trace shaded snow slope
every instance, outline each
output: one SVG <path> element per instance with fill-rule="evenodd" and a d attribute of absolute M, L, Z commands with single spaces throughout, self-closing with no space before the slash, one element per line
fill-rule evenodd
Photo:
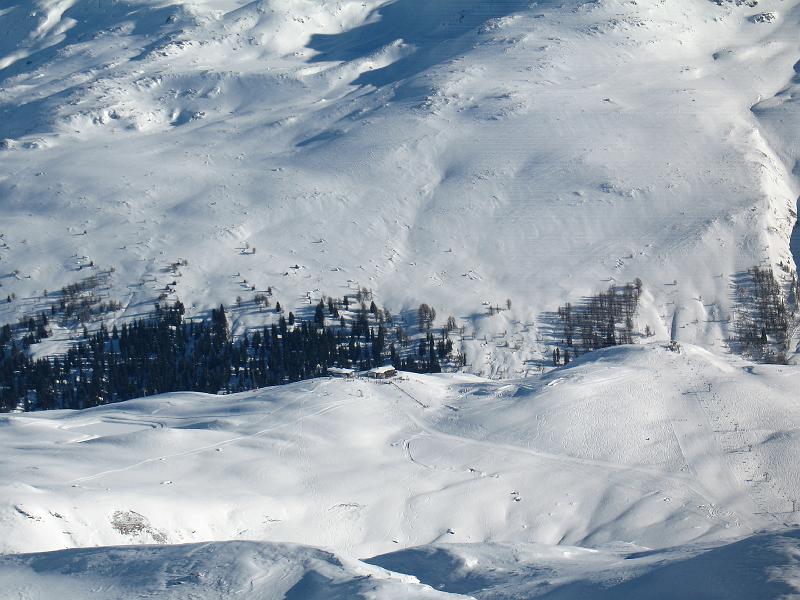
<path fill-rule="evenodd" d="M 8 593 L 34 600 L 59 597 L 111 600 L 155 595 L 165 599 L 224 599 L 239 596 L 261 600 L 442 599 L 510 600 L 516 598 L 544 598 L 561 600 L 635 598 L 651 600 L 681 598 L 749 600 L 795 596 L 800 590 L 797 572 L 798 532 L 755 536 L 717 548 L 690 547 L 659 552 L 637 552 L 629 550 L 591 550 L 566 546 L 552 547 L 533 544 L 445 544 L 415 548 L 362 561 L 307 547 L 253 542 L 217 542 L 191 545 L 106 547 L 0 557 L 0 584 Z"/>
<path fill-rule="evenodd" d="M 371 559 L 367 562 L 403 573 L 413 573 L 421 582 L 443 591 L 462 594 L 482 600 L 509 600 L 517 598 L 545 598 L 549 600 L 573 600 L 589 598 L 600 600 L 633 598 L 649 600 L 683 598 L 712 599 L 757 599 L 795 597 L 800 591 L 797 555 L 800 535 L 796 530 L 784 533 L 760 535 L 715 548 L 688 547 L 652 552 L 592 550 L 562 546 L 553 547 L 519 544 L 444 545 L 415 548 Z"/>
<path fill-rule="evenodd" d="M 371 287 L 394 313 L 423 301 L 460 318 L 482 312 L 482 302 L 515 302 L 508 321 L 468 323 L 468 329 L 519 337 L 521 354 L 541 350 L 540 313 L 608 285 L 641 277 L 649 293 L 639 319 L 663 338 L 677 308 L 682 340 L 720 349 L 731 311 L 731 276 L 756 264 L 791 264 L 788 244 L 798 192 L 792 165 L 792 67 L 799 60 L 797 1 L 764 0 L 755 7 L 693 0 L 650 2 L 393 1 L 272 1 L 41 0 L 5 3 L 0 15 L 0 199 L 3 221 L 3 293 L 15 292 L 20 301 L 1 307 L 5 319 L 35 307 L 35 295 L 87 275 L 89 262 L 116 269 L 111 295 L 136 315 L 175 277 L 162 269 L 180 257 L 190 260 L 177 282 L 176 291 L 194 313 L 243 293 L 241 279 L 273 289 L 285 307 L 297 306 L 308 293 L 342 295 L 358 285 Z M 509 376 L 522 371 L 521 360 L 489 356 L 473 344 L 467 349 L 474 371 Z M 775 20 L 754 18 L 774 11 Z M 241 253 L 246 243 L 258 254 Z"/>
<path fill-rule="evenodd" d="M 50 553 L 0 557 L 0 584 L 7 593 L 33 600 L 56 597 L 111 600 L 150 597 L 166 599 L 225 599 L 239 596 L 255 600 L 337 600 L 376 599 L 395 600 L 416 599 L 445 600 L 454 596 L 417 583 L 414 577 L 394 573 L 317 549 L 286 545 L 245 542 L 219 542 L 215 543 L 161 547 L 125 547 L 81 549 Z"/>
<path fill-rule="evenodd" d="M 691 347 L 679 355 L 655 346 L 605 351 L 549 376 L 500 384 L 467 376 L 412 376 L 390 383 L 322 379 L 246 394 L 219 397 L 196 394 L 173 394 L 80 411 L 61 411 L 5 416 L 0 423 L 0 470 L 6 475 L 0 488 L 1 552 L 19 552 L 126 543 L 178 543 L 223 539 L 292 541 L 364 557 L 429 543 L 528 542 L 592 546 L 621 542 L 652 548 L 741 537 L 760 530 L 798 523 L 797 507 L 800 406 L 795 399 L 797 371 L 791 367 L 753 367 Z"/>

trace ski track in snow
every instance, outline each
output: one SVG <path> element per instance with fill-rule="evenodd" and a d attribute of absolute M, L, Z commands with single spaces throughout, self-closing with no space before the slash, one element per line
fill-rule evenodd
<path fill-rule="evenodd" d="M 457 445 L 473 445 L 494 452 L 501 450 L 531 456 L 558 464 L 558 468 L 564 468 L 568 465 L 597 468 L 607 471 L 635 472 L 657 480 L 664 480 L 676 483 L 687 487 L 706 500 L 710 500 L 710 496 L 707 490 L 698 485 L 697 480 L 704 481 L 703 477 L 694 477 L 671 475 L 659 470 L 630 465 L 624 465 L 594 460 L 583 459 L 569 456 L 552 454 L 514 445 L 485 440 L 480 440 L 449 434 L 433 429 L 408 410 L 407 415 L 425 434 L 452 442 Z M 739 490 L 737 485 L 727 477 L 725 491 L 731 492 L 731 496 L 736 496 Z M 414 438 L 406 441 L 409 459 L 426 468 L 433 468 L 413 459 L 410 450 L 410 444 Z M 423 403 L 403 390 L 402 391 L 420 405 L 424 407 Z M 700 452 L 693 451 L 692 456 L 700 456 Z M 707 445 L 703 450 L 713 450 Z M 400 385 L 394 384 L 398 389 Z"/>

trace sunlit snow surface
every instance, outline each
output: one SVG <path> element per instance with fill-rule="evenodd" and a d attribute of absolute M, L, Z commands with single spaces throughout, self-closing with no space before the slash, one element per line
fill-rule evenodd
<path fill-rule="evenodd" d="M 259 0 L 114 0 L 8 0 L 0 11 L 0 177 L 2 292 L 20 300 L 0 307 L 5 321 L 37 308 L 37 296 L 86 276 L 95 268 L 115 268 L 109 295 L 123 303 L 125 317 L 141 314 L 171 281 L 192 315 L 270 285 L 288 310 L 324 293 L 340 296 L 366 285 L 394 314 L 428 301 L 443 318 L 452 313 L 477 336 L 465 346 L 472 372 L 508 377 L 525 373 L 525 360 L 543 351 L 541 314 L 566 301 L 640 276 L 646 288 L 639 322 L 664 339 L 677 309 L 682 341 L 720 348 L 724 343 L 732 310 L 732 278 L 754 265 L 792 265 L 788 244 L 798 194 L 795 84 L 800 16 L 796 0 L 765 0 L 753 8 L 741 2 L 689 0 L 663 2 L 475 0 Z M 509 298 L 514 309 L 493 319 L 466 320 Z M 265 319 L 247 303 L 235 314 L 238 328 Z M 478 341 L 497 334 L 514 341 L 513 352 Z M 190 262 L 177 277 L 164 269 L 182 257 Z"/>
<path fill-rule="evenodd" d="M 338 581 L 354 597 L 389 597 L 393 594 L 431 593 L 405 579 L 366 567 L 357 558 L 446 591 L 489 598 L 558 594 L 574 598 L 590 589 L 611 596 L 641 587 L 652 597 L 675 597 L 665 582 L 700 587 L 696 597 L 778 597 L 777 591 L 753 596 L 752 589 L 795 590 L 798 516 L 792 501 L 800 495 L 797 378 L 795 367 L 753 366 L 687 346 L 680 355 L 657 346 L 600 351 L 570 367 L 544 377 L 498 383 L 469 376 L 405 376 L 390 383 L 322 379 L 240 395 L 173 394 L 82 411 L 62 411 L 4 416 L 0 430 L 2 553 L 16 553 L 126 544 L 192 544 L 222 540 L 253 540 L 253 544 L 61 551 L 51 554 L 8 556 L 0 564 L 3 589 L 42 598 L 49 583 L 89 590 L 96 584 L 123 597 L 129 589 L 166 589 L 176 597 L 189 597 L 195 588 L 217 598 L 252 585 L 265 597 L 278 597 L 302 581 Z M 319 588 L 319 597 L 339 597 L 334 584 Z M 335 557 L 309 547 L 331 549 Z"/>
<path fill-rule="evenodd" d="M 175 394 L 83 411 L 1 416 L 0 426 L 0 598 L 434 598 L 457 594 L 479 598 L 775 598 L 797 593 L 800 414 L 796 366 L 754 366 L 726 354 L 736 275 L 755 265 L 772 266 L 785 282 L 794 268 L 789 242 L 798 198 L 798 94 L 800 3 L 796 0 L 720 1 L 263 0 L 5 0 L 0 11 L 0 295 L 16 294 L 14 303 L 0 303 L 0 323 L 43 308 L 42 294 L 113 266 L 108 294 L 124 306 L 115 319 L 142 315 L 170 281 L 192 315 L 245 295 L 231 315 L 235 331 L 271 318 L 249 305 L 249 286 L 270 287 L 286 309 L 366 286 L 396 315 L 425 300 L 466 327 L 469 369 L 503 382 L 467 375 L 411 376 L 391 384 L 323 379 L 231 397 Z M 524 378 L 530 360 L 546 352 L 546 310 L 638 276 L 645 285 L 637 325 L 667 340 L 672 322 L 685 351 L 676 355 L 654 344 L 593 354 L 565 370 Z M 59 331 L 35 353 L 58 351 L 68 332 Z M 474 317 L 508 298 L 514 308 L 493 317 Z M 177 276 L 166 268 L 182 258 L 188 261 Z"/>

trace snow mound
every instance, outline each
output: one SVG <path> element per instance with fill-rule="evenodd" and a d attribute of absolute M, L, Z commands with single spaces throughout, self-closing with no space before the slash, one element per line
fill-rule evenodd
<path fill-rule="evenodd" d="M 240 595 L 247 598 L 268 600 L 401 599 L 442 599 L 454 597 L 419 584 L 413 576 L 397 574 L 325 551 L 293 545 L 246 542 L 217 542 L 213 543 L 174 546 L 91 548 L 45 553 L 0 557 L 0 583 L 6 593 L 33 600 L 56 597 L 111 600 L 150 596 L 166 599 L 223 599 Z"/>
<path fill-rule="evenodd" d="M 793 597 L 800 592 L 798 553 L 800 549 L 800 533 L 796 531 L 754 536 L 719 547 L 686 547 L 654 552 L 626 548 L 591 550 L 567 546 L 554 547 L 531 544 L 445 544 L 413 548 L 361 561 L 318 549 L 295 545 L 258 542 L 220 542 L 172 546 L 135 546 L 90 548 L 0 557 L 0 584 L 7 593 L 33 600 L 60 597 L 110 600 L 153 595 L 165 599 L 223 599 L 238 595 L 266 600 L 348 600 L 362 598 L 376 600 L 471 598 L 478 600 L 510 600 L 516 598 L 543 598 L 559 600 L 640 598 L 650 600 L 670 600 L 677 597 L 738 600 Z"/>

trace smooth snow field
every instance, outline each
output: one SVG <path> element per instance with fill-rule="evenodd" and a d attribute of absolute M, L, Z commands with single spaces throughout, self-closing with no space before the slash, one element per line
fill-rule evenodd
<path fill-rule="evenodd" d="M 102 298 L 121 305 L 89 325 L 93 329 L 147 314 L 156 300 L 183 301 L 191 318 L 224 303 L 235 335 L 278 318 L 253 307 L 252 294 L 269 287 L 286 310 L 310 311 L 323 295 L 340 297 L 365 287 L 404 324 L 423 301 L 456 321 L 466 365 L 461 372 L 400 376 L 387 381 L 324 378 L 234 395 L 168 394 L 88 409 L 0 414 L 0 600 L 155 598 L 208 599 L 702 599 L 749 600 L 800 597 L 800 327 L 789 329 L 788 365 L 757 364 L 736 355 L 730 342 L 738 312 L 736 283 L 753 267 L 772 268 L 783 290 L 796 281 L 800 234 L 795 228 L 800 190 L 800 0 L 0 0 L 0 325 L 47 308 L 46 293 L 103 272 Z M 636 319 L 636 344 L 591 352 L 564 368 L 544 366 L 552 349 L 553 312 L 562 304 L 638 278 L 643 287 Z M 55 327 L 54 335 L 29 349 L 35 357 L 64 352 L 77 332 Z"/>

